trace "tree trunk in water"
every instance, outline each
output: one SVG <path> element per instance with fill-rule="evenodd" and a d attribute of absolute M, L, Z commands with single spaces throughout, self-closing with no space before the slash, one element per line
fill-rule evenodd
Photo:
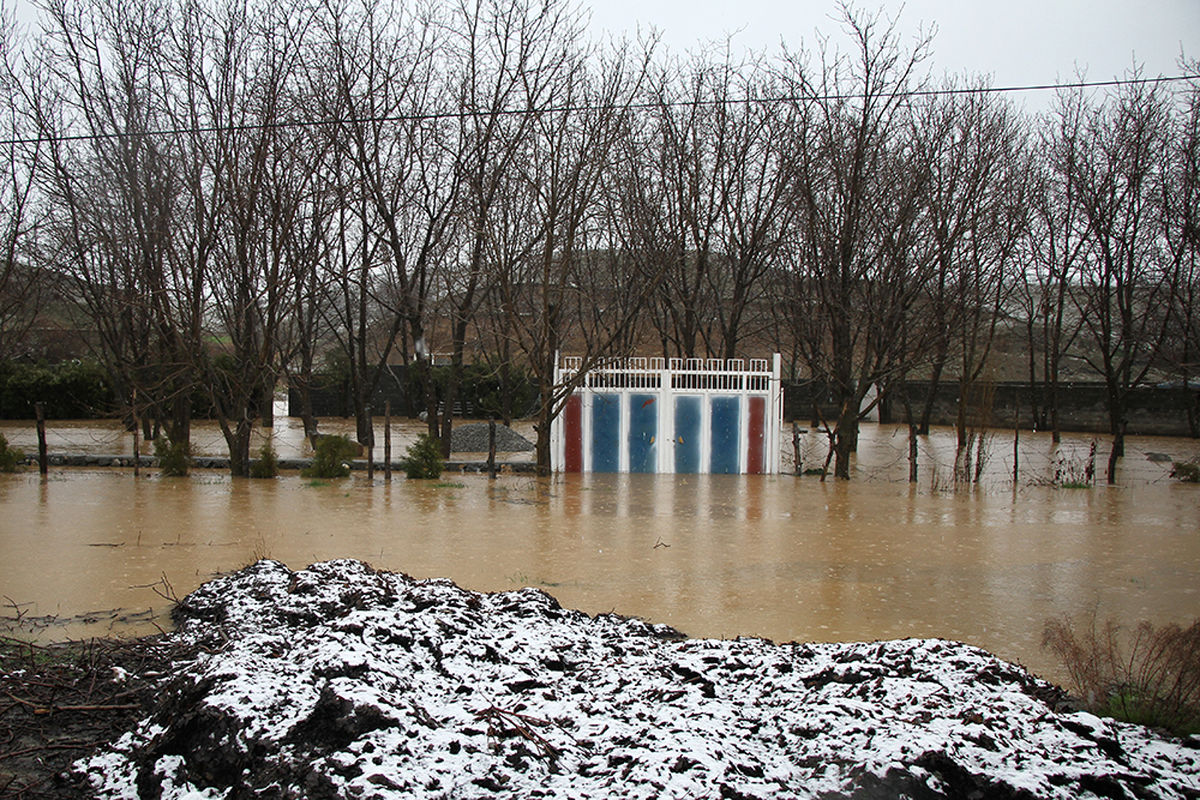
<path fill-rule="evenodd" d="M 274 428 L 274 376 L 272 376 L 264 381 L 261 399 L 262 406 L 261 413 L 261 423 L 264 428 Z"/>
<path fill-rule="evenodd" d="M 299 398 L 299 408 L 304 434 L 310 445 L 315 447 L 315 438 L 318 431 L 318 424 L 312 410 L 311 387 L 308 382 L 304 381 L 296 388 Z"/>
<path fill-rule="evenodd" d="M 929 384 L 928 392 L 918 425 L 918 435 L 928 435 L 930 430 L 932 412 L 940 383 L 940 379 L 944 364 L 940 361 L 934 365 Z"/>
<path fill-rule="evenodd" d="M 850 461 L 856 447 L 859 420 L 857 410 L 851 411 L 848 403 L 843 409 L 837 428 L 837 433 L 834 443 L 834 453 L 835 457 L 834 472 L 835 478 L 850 479 Z"/>
<path fill-rule="evenodd" d="M 1124 431 L 1122 430 L 1113 435 L 1113 444 L 1108 461 L 1106 475 L 1106 482 L 1111 485 L 1116 483 L 1115 477 L 1118 460 L 1122 457 L 1124 449 Z"/>
<path fill-rule="evenodd" d="M 229 448 L 230 462 L 230 472 L 233 477 L 249 477 L 249 457 L 251 436 L 253 425 L 247 409 L 231 432 L 227 434 L 227 443 Z"/>
<path fill-rule="evenodd" d="M 957 446 L 960 450 L 967 446 L 967 388 L 965 383 L 960 381 L 959 386 L 956 419 L 956 424 Z"/>
<path fill-rule="evenodd" d="M 538 422 L 536 426 L 535 452 L 537 469 L 537 473 L 542 476 L 549 475 L 551 471 L 550 434 L 551 422 L 550 405 L 544 402 L 538 413 Z"/>

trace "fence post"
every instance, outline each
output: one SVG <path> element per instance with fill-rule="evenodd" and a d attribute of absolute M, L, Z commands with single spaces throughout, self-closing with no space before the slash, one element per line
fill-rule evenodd
<path fill-rule="evenodd" d="M 1014 431 L 1013 454 L 1013 473 L 1014 489 L 1019 481 L 1019 441 L 1020 437 L 1019 428 L 1019 397 L 1014 397 Z"/>
<path fill-rule="evenodd" d="M 374 441 L 373 408 L 369 404 L 366 408 L 366 415 L 368 424 L 367 449 L 367 474 L 368 480 L 373 480 L 374 476 L 374 462 L 373 458 L 374 446 Z"/>
<path fill-rule="evenodd" d="M 794 456 L 794 474 L 798 476 L 803 474 L 802 461 L 800 443 L 800 432 L 799 425 L 793 419 L 792 426 L 792 441 Z"/>
<path fill-rule="evenodd" d="M 489 441 L 487 467 L 490 479 L 495 479 L 497 475 L 495 459 L 496 459 L 496 423 L 495 419 L 489 419 Z"/>
<path fill-rule="evenodd" d="M 38 454 L 39 471 L 42 476 L 48 475 L 48 461 L 45 430 L 45 414 L 44 403 L 36 402 L 35 407 L 37 422 Z"/>
<path fill-rule="evenodd" d="M 392 477 L 392 470 L 391 463 L 392 459 L 391 450 L 391 401 L 389 399 L 385 401 L 385 419 L 384 442 L 384 456 L 385 462 L 384 467 L 385 481 L 391 482 Z"/>
<path fill-rule="evenodd" d="M 918 480 L 918 453 L 917 426 L 913 424 L 909 424 L 909 483 L 916 483 Z"/>
<path fill-rule="evenodd" d="M 136 408 L 136 391 L 134 394 L 134 405 L 131 409 L 131 413 L 133 422 L 133 441 L 134 477 L 137 478 L 140 474 L 140 422 Z"/>

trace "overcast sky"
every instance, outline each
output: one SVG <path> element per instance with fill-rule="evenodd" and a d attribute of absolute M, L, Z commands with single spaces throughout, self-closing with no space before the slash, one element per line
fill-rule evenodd
<path fill-rule="evenodd" d="M 1200 59 L 1200 0 L 876 0 L 860 0 L 857 6 L 867 11 L 881 6 L 890 17 L 899 16 L 899 28 L 910 41 L 922 24 L 937 26 L 930 63 L 933 73 L 990 75 L 995 86 L 1036 84 L 1075 79 L 1077 65 L 1091 81 L 1123 77 L 1137 58 L 1148 76 L 1177 74 L 1180 48 L 1193 60 Z M 680 52 L 703 40 L 721 40 L 734 33 L 734 44 L 749 48 L 777 50 L 781 38 L 791 46 L 813 46 L 817 30 L 833 37 L 841 34 L 834 0 L 586 0 L 591 5 L 591 30 L 635 34 L 639 25 L 657 27 L 670 50 Z"/>
<path fill-rule="evenodd" d="M 1025 85 L 1075 79 L 1078 68 L 1094 81 L 1123 77 L 1137 59 L 1147 76 L 1179 74 L 1178 61 L 1181 50 L 1193 60 L 1200 59 L 1200 0 L 906 0 L 858 0 L 857 6 L 867 11 L 882 7 L 885 14 L 899 19 L 899 29 L 910 42 L 922 26 L 936 27 L 930 64 L 932 74 L 985 75 L 997 86 Z M 578 0 L 591 14 L 591 33 L 635 36 L 640 26 L 658 28 L 665 46 L 679 54 L 703 41 L 721 41 L 732 33 L 735 47 L 777 50 L 781 39 L 793 47 L 812 47 L 819 31 L 836 39 L 840 34 L 836 0 Z M 25 21 L 32 17 L 30 0 L 6 0 Z"/>

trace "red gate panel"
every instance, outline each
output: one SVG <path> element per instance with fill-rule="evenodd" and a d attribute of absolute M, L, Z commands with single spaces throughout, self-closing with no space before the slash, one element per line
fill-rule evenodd
<path fill-rule="evenodd" d="M 749 405 L 747 466 L 745 470 L 749 474 L 761 474 L 763 470 L 764 452 L 765 398 L 760 396 L 752 396 L 748 398 Z"/>
<path fill-rule="evenodd" d="M 582 397 L 577 394 L 572 394 L 568 399 L 564 414 L 565 431 L 564 450 L 564 472 L 583 472 L 583 466 Z"/>

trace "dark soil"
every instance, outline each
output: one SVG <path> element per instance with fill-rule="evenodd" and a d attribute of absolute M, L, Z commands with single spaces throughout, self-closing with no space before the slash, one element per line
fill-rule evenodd
<path fill-rule="evenodd" d="M 159 637 L 123 640 L 102 639 L 46 645 L 31 644 L 11 635 L 0 635 L 0 798 L 31 800 L 42 798 L 91 798 L 92 790 L 70 771 L 71 763 L 124 734 L 156 704 L 158 679 L 168 672 L 173 659 L 181 656 L 180 647 L 168 645 Z"/>

